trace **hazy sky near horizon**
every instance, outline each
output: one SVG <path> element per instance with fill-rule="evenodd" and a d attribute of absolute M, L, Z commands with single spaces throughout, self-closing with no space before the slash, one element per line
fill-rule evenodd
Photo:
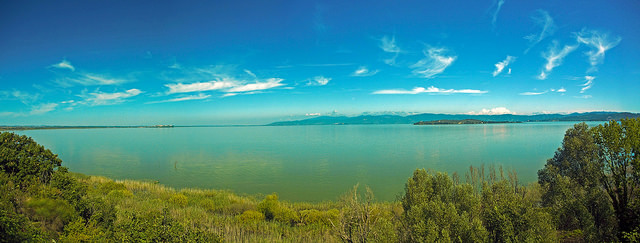
<path fill-rule="evenodd" d="M 0 1 L 0 125 L 19 125 L 254 124 L 332 114 L 355 115 L 364 113 L 421 113 L 526 114 L 551 112 L 616 111 L 640 112 L 640 0 L 542 1 L 486 0 L 450 1 L 239 1 Z"/>

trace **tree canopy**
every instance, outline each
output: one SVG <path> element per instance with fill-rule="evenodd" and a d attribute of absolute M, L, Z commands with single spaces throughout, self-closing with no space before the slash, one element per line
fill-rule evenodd
<path fill-rule="evenodd" d="M 54 154 L 50 150 L 45 148 L 37 143 L 31 138 L 24 135 L 21 136 L 14 133 L 4 132 L 0 134 L 0 171 L 6 173 L 16 182 L 23 186 L 36 183 L 48 183 L 54 171 L 54 169 L 61 165 L 62 161 Z"/>
<path fill-rule="evenodd" d="M 640 150 L 640 118 L 609 122 L 590 128 L 586 123 L 580 123 L 567 130 L 561 146 L 554 155 L 538 173 L 540 184 L 543 188 L 543 205 L 551 208 L 556 216 L 556 226 L 568 235 L 590 241 L 611 241 L 638 228 L 640 224 L 638 218 L 640 210 L 640 203 L 638 192 L 640 188 L 639 172 Z"/>

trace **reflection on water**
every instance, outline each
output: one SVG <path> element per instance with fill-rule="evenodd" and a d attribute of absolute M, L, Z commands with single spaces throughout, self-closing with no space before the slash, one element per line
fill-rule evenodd
<path fill-rule="evenodd" d="M 248 194 L 277 192 L 282 199 L 315 201 L 334 200 L 357 183 L 370 186 L 379 200 L 393 200 L 402 192 L 404 184 L 415 168 L 427 168 L 450 173 L 457 171 L 462 177 L 470 165 L 494 164 L 517 170 L 521 181 L 527 183 L 536 180 L 536 173 L 559 146 L 565 131 L 573 123 L 526 123 L 521 124 L 453 125 L 419 126 L 405 125 L 296 126 L 284 127 L 211 127 L 156 129 L 140 128 L 124 129 L 44 130 L 20 131 L 58 154 L 70 170 L 91 175 L 102 175 L 118 179 L 144 179 L 157 180 L 169 186 L 226 189 Z"/>

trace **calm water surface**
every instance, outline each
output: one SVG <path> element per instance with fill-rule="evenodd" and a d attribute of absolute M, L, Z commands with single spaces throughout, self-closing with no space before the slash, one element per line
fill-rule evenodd
<path fill-rule="evenodd" d="M 172 187 L 180 188 L 184 187 L 226 189 L 242 194 L 271 193 L 276 191 L 283 200 L 310 201 L 334 200 L 357 183 L 371 187 L 378 200 L 393 200 L 402 193 L 404 184 L 415 168 L 424 168 L 464 175 L 470 166 L 493 165 L 515 169 L 523 183 L 535 181 L 537 171 L 561 144 L 564 133 L 573 123 L 554 122 L 546 123 L 416 126 L 406 125 L 289 126 L 277 127 L 262 126 L 248 127 L 197 127 L 97 129 L 37 130 L 18 132 L 32 137 L 59 156 L 71 171 L 120 179 L 151 179 Z"/>

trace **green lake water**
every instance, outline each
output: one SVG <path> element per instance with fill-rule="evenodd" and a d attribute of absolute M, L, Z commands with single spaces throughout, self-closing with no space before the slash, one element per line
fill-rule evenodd
<path fill-rule="evenodd" d="M 38 130 L 17 132 L 30 136 L 59 156 L 71 171 L 92 175 L 106 176 L 115 179 L 134 179 L 157 180 L 162 184 L 177 188 L 192 187 L 230 190 L 240 194 L 268 194 L 276 191 L 282 200 L 300 201 L 313 201 L 334 200 L 358 183 L 369 186 L 379 200 L 392 201 L 403 192 L 404 184 L 415 168 L 424 168 L 451 173 L 458 172 L 462 179 L 470 166 L 493 165 L 515 170 L 523 183 L 535 182 L 538 171 L 561 144 L 564 132 L 575 123 L 549 122 L 545 123 L 417 126 L 411 125 L 276 126 L 216 127 L 136 128 Z"/>

